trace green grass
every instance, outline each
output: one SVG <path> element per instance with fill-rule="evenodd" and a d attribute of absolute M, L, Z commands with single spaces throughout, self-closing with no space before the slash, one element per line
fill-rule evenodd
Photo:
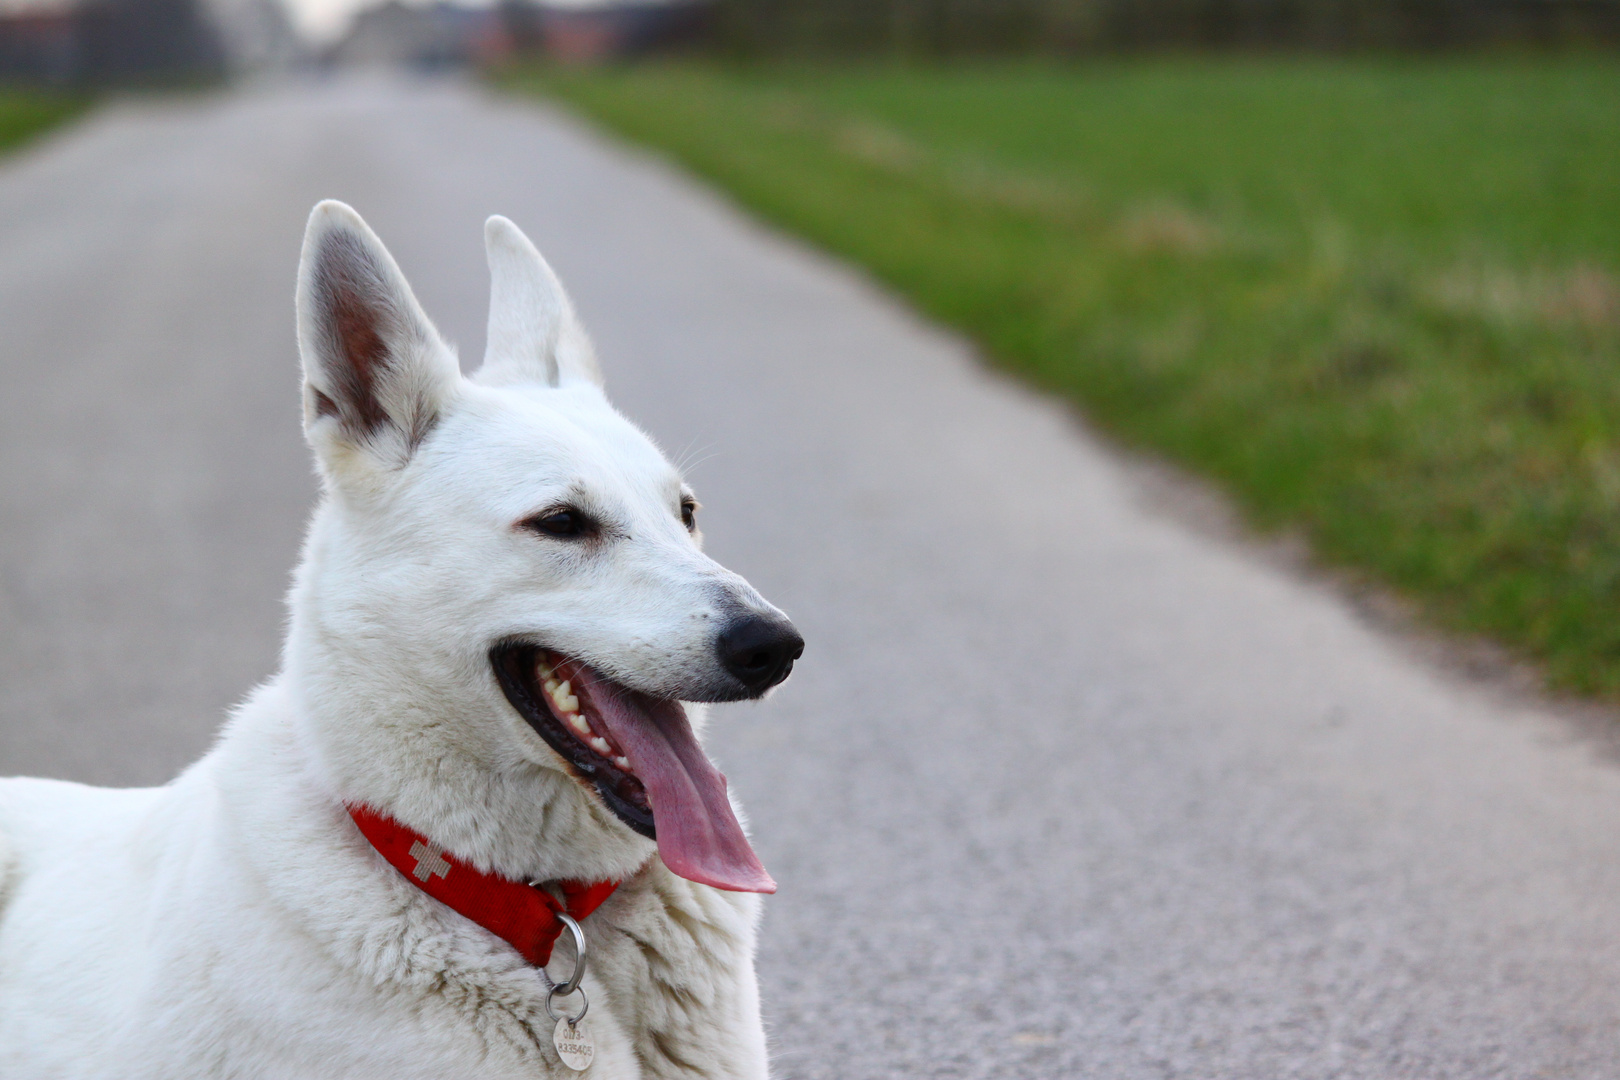
<path fill-rule="evenodd" d="M 1262 528 L 1301 528 L 1322 560 L 1362 571 L 1412 597 L 1438 625 L 1494 637 L 1541 661 L 1555 686 L 1620 698 L 1620 63 L 1595 57 L 1422 60 L 1164 59 L 1042 66 L 731 69 L 692 64 L 576 73 L 533 68 L 507 74 L 510 87 L 558 97 L 625 135 L 663 149 L 765 216 L 865 265 L 928 313 L 975 336 L 998 363 L 1076 401 L 1096 424 L 1222 481 Z"/>
<path fill-rule="evenodd" d="M 0 151 L 5 151 L 48 129 L 77 115 L 88 105 L 87 99 L 79 96 L 5 88 L 0 86 Z"/>

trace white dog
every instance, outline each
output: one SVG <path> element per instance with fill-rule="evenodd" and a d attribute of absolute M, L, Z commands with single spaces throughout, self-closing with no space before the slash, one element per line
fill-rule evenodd
<path fill-rule="evenodd" d="M 0 1078 L 468 1078 L 603 1077 L 764 1077 L 768 1069 L 752 962 L 759 893 L 773 890 L 696 735 L 704 702 L 758 697 L 786 677 L 803 644 L 787 619 L 741 580 L 700 553 L 691 492 L 650 441 L 605 401 L 591 348 L 558 281 L 525 236 L 502 217 L 485 226 L 492 290 L 486 362 L 466 380 L 380 241 L 348 206 L 329 201 L 315 207 L 305 236 L 297 297 L 306 432 L 325 484 L 292 591 L 282 672 L 236 710 L 214 750 L 163 789 L 110 790 L 35 779 L 0 780 Z M 582 926 L 589 954 L 581 993 L 551 993 L 576 970 L 571 945 L 541 970 L 566 925 Z"/>

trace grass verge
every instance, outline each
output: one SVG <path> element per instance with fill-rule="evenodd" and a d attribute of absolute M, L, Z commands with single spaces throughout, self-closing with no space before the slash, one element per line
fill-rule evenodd
<path fill-rule="evenodd" d="M 0 88 L 0 151 L 9 150 L 30 138 L 77 115 L 88 107 L 89 101 L 86 97 L 16 89 Z"/>
<path fill-rule="evenodd" d="M 973 335 L 998 363 L 1076 401 L 1098 425 L 1222 481 L 1261 528 L 1298 527 L 1325 561 L 1365 571 L 1409 596 L 1440 626 L 1493 637 L 1540 661 L 1554 686 L 1620 698 L 1620 65 L 1605 57 L 1440 60 L 1165 59 L 1052 66 L 731 69 L 694 64 L 587 72 L 524 68 L 502 76 L 509 88 L 560 98 L 622 134 L 665 151 L 766 217 L 866 266 L 928 313 Z"/>

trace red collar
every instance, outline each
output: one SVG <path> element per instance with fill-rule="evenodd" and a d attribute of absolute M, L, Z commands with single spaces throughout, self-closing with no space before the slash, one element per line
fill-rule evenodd
<path fill-rule="evenodd" d="M 385 859 L 421 890 L 513 945 L 531 965 L 545 966 L 564 924 L 555 915 L 562 910 L 577 920 L 583 920 L 614 892 L 618 882 L 560 882 L 566 904 L 540 888 L 476 870 L 411 829 L 364 806 L 348 806 L 349 813 L 364 836 Z"/>

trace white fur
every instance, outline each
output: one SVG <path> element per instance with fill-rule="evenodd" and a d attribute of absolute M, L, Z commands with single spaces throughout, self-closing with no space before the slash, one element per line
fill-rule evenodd
<path fill-rule="evenodd" d="M 571 1076 L 551 1050 L 544 981 L 504 942 L 434 901 L 380 859 L 345 815 L 345 802 L 363 802 L 424 833 L 474 865 L 520 880 L 627 879 L 586 924 L 592 962 L 585 982 L 599 1055 L 586 1077 L 765 1077 L 767 1066 L 752 959 L 759 898 L 694 884 L 669 874 L 648 842 L 615 819 L 507 704 L 485 658 L 492 641 L 525 634 L 646 692 L 678 697 L 711 674 L 713 628 L 727 606 L 771 611 L 747 585 L 706 558 L 680 521 L 681 480 L 652 444 L 606 402 L 592 351 L 555 276 L 512 223 L 493 217 L 485 230 L 493 280 L 489 354 L 480 375 L 466 380 L 381 244 L 351 209 L 329 201 L 312 213 L 299 275 L 299 333 L 306 374 L 305 427 L 325 484 L 295 581 L 282 672 L 237 707 L 213 750 L 165 788 L 115 791 L 47 780 L 0 780 L 0 1078 L 526 1078 Z M 371 385 L 372 423 L 345 385 L 332 297 L 349 288 L 375 323 L 389 362 Z M 564 499 L 590 508 L 616 531 L 589 550 L 540 537 L 514 524 Z M 562 947 L 552 973 L 572 962 Z"/>

